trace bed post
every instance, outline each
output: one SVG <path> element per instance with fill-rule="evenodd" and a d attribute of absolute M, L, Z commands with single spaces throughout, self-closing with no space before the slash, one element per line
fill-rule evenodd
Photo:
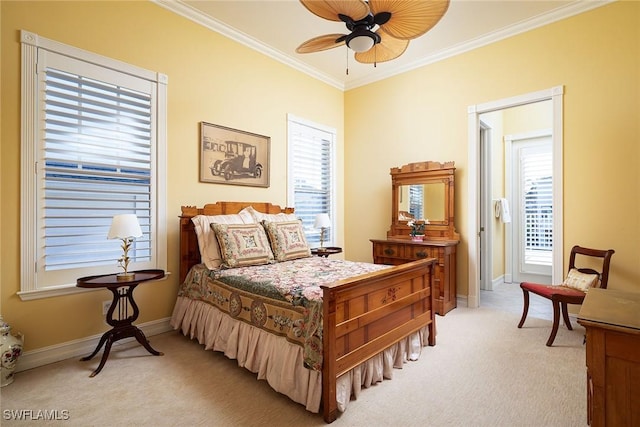
<path fill-rule="evenodd" d="M 336 341 L 335 330 L 336 320 L 335 293 L 331 289 L 323 288 L 323 353 L 322 386 L 323 418 L 328 424 L 336 420 L 337 416 L 336 383 L 337 383 L 336 364 Z"/>

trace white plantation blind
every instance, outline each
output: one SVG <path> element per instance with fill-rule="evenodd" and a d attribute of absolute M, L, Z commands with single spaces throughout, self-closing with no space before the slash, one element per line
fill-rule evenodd
<path fill-rule="evenodd" d="M 128 213 L 137 214 L 144 236 L 136 239 L 129 255 L 133 263 L 149 261 L 151 254 L 150 220 L 151 216 L 151 117 L 152 101 L 150 95 L 121 86 L 84 77 L 78 74 L 47 68 L 45 72 L 44 127 L 44 170 L 40 177 L 44 191 L 42 216 L 44 252 L 40 258 L 43 262 L 39 268 L 47 271 L 99 265 L 113 265 L 121 252 L 119 240 L 105 241 L 112 217 L 117 214 Z"/>
<path fill-rule="evenodd" d="M 128 269 L 166 268 L 166 231 L 158 225 L 165 222 L 166 179 L 157 172 L 166 170 L 166 76 L 56 42 L 22 30 L 21 35 L 22 48 L 21 189 L 21 289 L 18 296 L 25 300 L 77 292 L 76 279 L 83 276 L 115 273 L 121 270 L 116 261 L 122 256 L 121 241 L 107 239 L 112 217 L 117 214 L 129 213 L 137 215 L 144 236 L 136 238 L 129 252 L 131 263 Z"/>
<path fill-rule="evenodd" d="M 312 247 L 320 243 L 320 230 L 314 228 L 315 216 L 319 213 L 327 213 L 334 222 L 334 171 L 334 142 L 335 137 L 332 133 L 307 124 L 289 120 L 289 185 L 292 190 L 293 205 L 296 215 L 302 220 L 308 242 Z M 332 226 L 325 233 L 325 245 L 330 245 L 333 240 Z"/>
<path fill-rule="evenodd" d="M 551 262 L 550 254 L 552 250 L 553 240 L 552 160 L 552 154 L 550 150 L 537 148 L 528 148 L 523 150 L 521 158 L 521 182 L 524 193 L 522 210 L 525 241 L 525 251 L 534 251 L 529 254 L 539 251 L 547 252 L 538 255 L 542 258 L 536 261 L 543 264 Z"/>

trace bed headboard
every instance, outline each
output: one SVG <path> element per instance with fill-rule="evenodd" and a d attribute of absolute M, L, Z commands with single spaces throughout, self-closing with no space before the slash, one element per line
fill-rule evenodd
<path fill-rule="evenodd" d="M 251 206 L 259 212 L 272 214 L 283 213 L 294 213 L 294 208 L 282 208 L 279 206 L 264 202 L 225 202 L 224 201 L 211 204 L 207 204 L 200 208 L 193 206 L 181 206 L 180 225 L 180 283 L 182 283 L 191 267 L 201 262 L 201 258 L 195 229 L 191 218 L 198 215 L 208 215 L 206 216 L 233 214 L 239 213 L 244 208 Z"/>

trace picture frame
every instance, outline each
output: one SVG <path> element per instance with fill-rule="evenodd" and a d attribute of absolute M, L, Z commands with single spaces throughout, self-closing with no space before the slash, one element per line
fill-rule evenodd
<path fill-rule="evenodd" d="M 263 187 L 269 187 L 270 167 L 270 137 L 201 121 L 200 138 L 200 182 Z"/>

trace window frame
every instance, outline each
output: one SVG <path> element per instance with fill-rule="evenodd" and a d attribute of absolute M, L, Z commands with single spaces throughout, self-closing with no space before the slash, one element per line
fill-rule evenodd
<path fill-rule="evenodd" d="M 36 174 L 36 164 L 41 146 L 40 138 L 43 133 L 40 121 L 42 104 L 39 98 L 39 73 L 44 71 L 38 61 L 38 53 L 40 49 L 94 65 L 147 80 L 153 84 L 156 107 L 152 114 L 155 118 L 153 139 L 155 143 L 151 160 L 152 164 L 152 178 L 155 192 L 152 191 L 152 217 L 151 232 L 154 236 L 152 250 L 152 263 L 156 268 L 167 269 L 167 243 L 166 227 L 160 226 L 166 223 L 166 175 L 160 171 L 166 171 L 167 161 L 166 129 L 167 117 L 167 89 L 168 77 L 163 74 L 151 71 L 38 36 L 37 34 L 22 30 L 21 35 L 21 220 L 20 228 L 21 238 L 21 253 L 20 290 L 18 294 L 22 300 L 29 300 L 90 291 L 75 287 L 75 282 L 44 286 L 38 284 L 36 263 L 38 254 L 38 228 L 40 224 L 37 199 L 41 190 L 41 183 Z M 114 272 L 116 268 L 114 259 Z"/>
<path fill-rule="evenodd" d="M 288 145 L 287 150 L 288 160 L 287 169 L 288 205 L 296 208 L 295 203 L 295 178 L 292 164 L 294 139 L 292 132 L 292 124 L 303 126 L 327 133 L 330 137 L 329 141 L 330 145 L 330 158 L 329 162 L 330 174 L 330 206 L 328 214 L 331 222 L 329 239 L 324 242 L 324 246 L 335 246 L 337 239 L 336 217 L 337 211 L 337 197 L 336 178 L 337 168 L 336 145 L 336 129 L 327 126 L 315 123 L 309 120 L 289 114 L 287 116 L 288 128 Z M 320 232 L 318 229 L 318 236 Z"/>

